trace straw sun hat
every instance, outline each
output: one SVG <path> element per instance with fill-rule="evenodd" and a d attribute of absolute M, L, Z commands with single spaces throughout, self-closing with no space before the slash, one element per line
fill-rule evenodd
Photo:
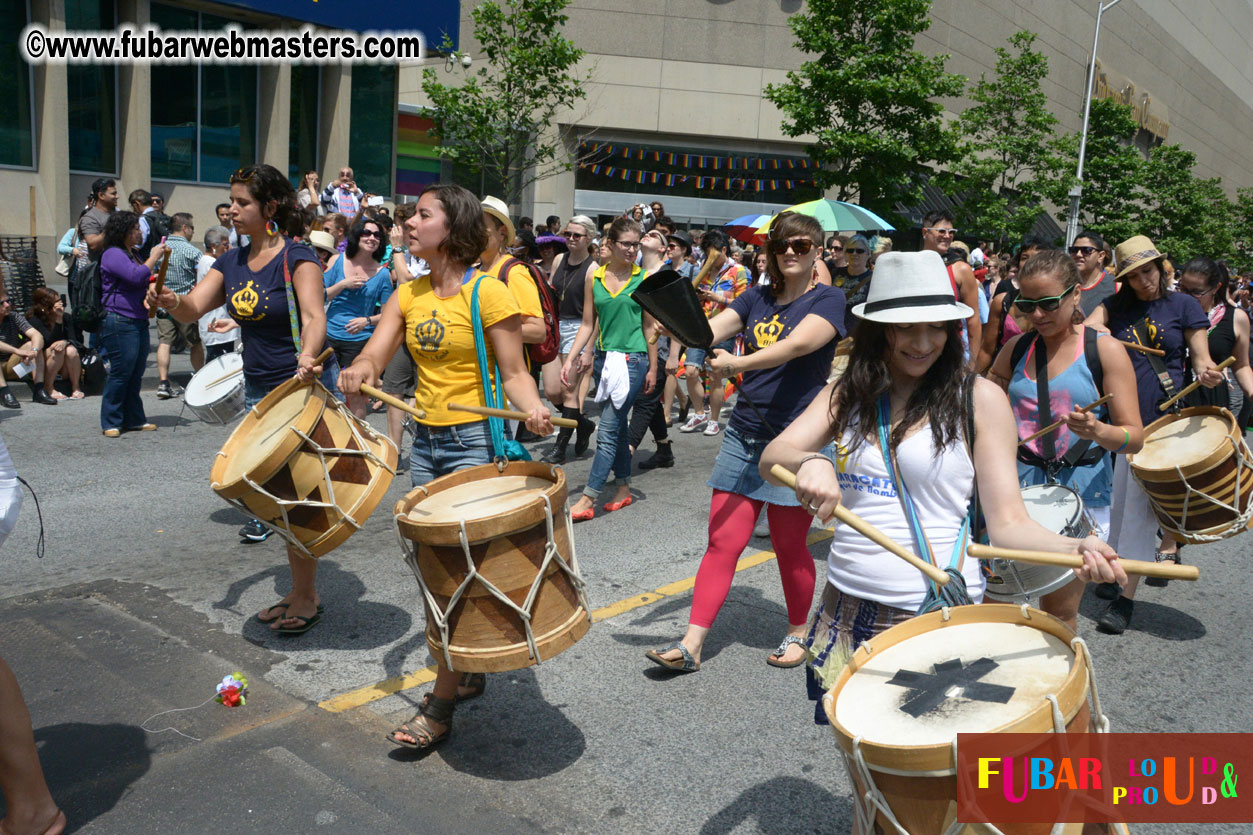
<path fill-rule="evenodd" d="M 506 234 L 505 241 L 506 245 L 512 242 L 516 236 L 515 226 L 509 216 L 508 209 L 503 201 L 493 196 L 485 196 L 481 202 L 483 212 L 495 218 L 502 223 L 505 228 Z"/>
<path fill-rule="evenodd" d="M 877 259 L 867 301 L 854 307 L 852 313 L 862 319 L 886 323 L 907 323 L 943 321 L 965 319 L 973 315 L 974 311 L 966 305 L 956 301 L 946 268 L 939 254 L 933 251 L 916 252 L 885 252 Z"/>
<path fill-rule="evenodd" d="M 1165 255 L 1158 250 L 1152 240 L 1146 236 L 1135 236 L 1119 244 L 1115 249 L 1116 279 L 1120 279 L 1128 272 L 1148 262 L 1159 259 L 1165 259 Z"/>

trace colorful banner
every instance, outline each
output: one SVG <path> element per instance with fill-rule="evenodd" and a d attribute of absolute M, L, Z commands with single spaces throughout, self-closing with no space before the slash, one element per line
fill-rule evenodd
<path fill-rule="evenodd" d="M 698 191 L 719 190 L 726 191 L 734 189 L 757 192 L 784 190 L 817 185 L 813 179 L 777 179 L 688 175 L 630 169 L 598 163 L 580 163 L 579 167 L 596 175 L 638 184 L 659 184 L 671 187 L 691 183 Z"/>
<path fill-rule="evenodd" d="M 426 187 L 439 181 L 440 175 L 440 163 L 439 142 L 431 135 L 434 125 L 432 120 L 416 114 L 399 113 L 397 119 L 396 193 L 400 195 L 419 196 Z"/>
<path fill-rule="evenodd" d="M 579 154 L 583 157 L 595 157 L 599 159 L 618 157 L 626 160 L 647 161 L 689 169 L 708 170 L 753 170 L 758 171 L 773 170 L 815 170 L 818 165 L 808 158 L 772 158 L 705 155 L 658 151 L 609 143 L 581 142 Z"/>

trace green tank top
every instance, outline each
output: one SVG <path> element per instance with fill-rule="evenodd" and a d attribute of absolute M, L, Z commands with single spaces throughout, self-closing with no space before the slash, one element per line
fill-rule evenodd
<path fill-rule="evenodd" d="M 628 283 L 616 294 L 610 292 L 604 284 L 606 266 L 602 265 L 594 272 L 593 301 L 600 328 L 597 347 L 601 350 L 629 353 L 647 353 L 648 347 L 643 331 L 642 309 L 632 296 L 643 280 L 645 272 L 637 264 Z"/>

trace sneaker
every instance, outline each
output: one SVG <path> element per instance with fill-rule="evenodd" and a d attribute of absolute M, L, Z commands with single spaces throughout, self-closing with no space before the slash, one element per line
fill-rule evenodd
<path fill-rule="evenodd" d="M 239 530 L 239 535 L 244 539 L 253 542 L 259 542 L 263 541 L 272 535 L 273 531 L 256 519 L 252 519 Z"/>
<path fill-rule="evenodd" d="M 9 409 L 20 409 L 21 405 L 14 394 L 7 386 L 2 390 L 0 390 L 0 405 Z"/>
<path fill-rule="evenodd" d="M 1098 630 L 1105 633 L 1117 635 L 1122 633 L 1128 628 L 1133 614 L 1134 602 L 1128 598 L 1119 595 L 1110 605 L 1104 614 L 1099 620 L 1097 626 Z"/>
<path fill-rule="evenodd" d="M 156 397 L 162 400 L 171 399 L 174 395 L 173 389 L 169 381 L 165 380 L 159 382 L 156 392 Z"/>
<path fill-rule="evenodd" d="M 710 420 L 702 433 L 706 436 L 716 436 L 721 430 L 720 424 L 715 420 Z"/>
<path fill-rule="evenodd" d="M 694 432 L 705 426 L 709 420 L 708 411 L 696 412 L 679 427 L 680 431 L 686 433 Z"/>

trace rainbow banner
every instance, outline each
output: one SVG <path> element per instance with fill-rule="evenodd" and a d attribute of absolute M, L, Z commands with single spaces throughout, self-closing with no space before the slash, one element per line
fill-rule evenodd
<path fill-rule="evenodd" d="M 438 141 L 432 134 L 434 124 L 431 119 L 415 114 L 399 113 L 397 119 L 396 193 L 400 195 L 419 196 L 426 187 L 439 181 L 441 166 L 440 147 Z"/>

